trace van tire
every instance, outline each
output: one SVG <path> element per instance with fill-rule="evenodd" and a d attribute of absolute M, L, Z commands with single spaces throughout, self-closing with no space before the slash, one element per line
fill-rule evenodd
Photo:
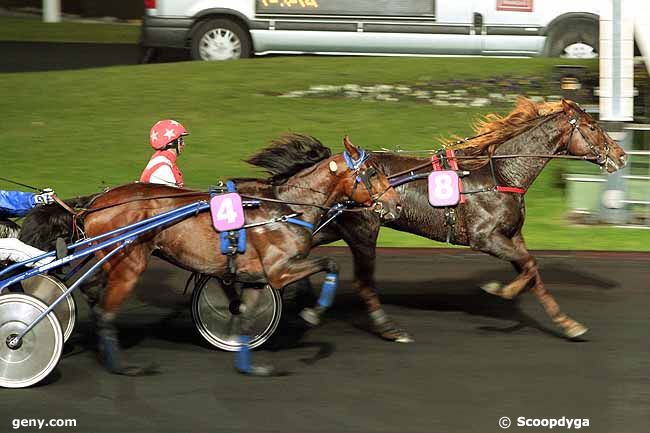
<path fill-rule="evenodd" d="M 550 57 L 559 57 L 566 54 L 565 49 L 575 43 L 582 43 L 593 48 L 594 53 L 598 53 L 599 49 L 599 30 L 597 22 L 583 21 L 574 21 L 569 23 L 563 24 L 557 27 L 550 32 L 546 45 L 545 54 Z"/>
<path fill-rule="evenodd" d="M 216 18 L 201 22 L 193 33 L 191 44 L 191 51 L 192 59 L 197 60 L 231 60 L 251 57 L 252 53 L 252 45 L 249 33 L 237 23 L 229 19 Z M 210 50 L 205 49 L 210 47 L 206 44 L 206 40 L 215 35 L 222 34 L 228 35 L 228 31 L 231 37 L 225 41 L 226 44 L 230 43 L 234 44 L 239 43 L 238 51 L 233 57 L 227 57 L 228 53 L 216 49 Z M 216 55 L 209 58 L 209 51 Z M 230 47 L 226 46 L 222 48 L 227 51 Z M 222 54 L 224 58 L 220 58 Z"/>

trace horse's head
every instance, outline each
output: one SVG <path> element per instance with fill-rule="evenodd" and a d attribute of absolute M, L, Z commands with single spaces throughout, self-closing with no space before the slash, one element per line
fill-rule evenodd
<path fill-rule="evenodd" d="M 401 206 L 399 196 L 391 186 L 386 176 L 368 161 L 369 156 L 364 150 L 357 147 L 346 136 L 344 140 L 345 152 L 335 156 L 329 160 L 329 170 L 331 174 L 338 177 L 338 184 L 337 189 L 339 193 L 357 203 L 372 207 L 374 211 L 380 215 L 382 219 L 389 221 L 398 217 L 401 211 Z"/>
<path fill-rule="evenodd" d="M 591 116 L 579 107 L 576 103 L 566 100 L 562 100 L 563 113 L 567 114 L 571 128 L 570 135 L 566 145 L 566 152 L 572 155 L 590 157 L 592 161 L 610 173 L 614 172 L 624 167 L 627 161 L 627 156 L 625 152 L 599 125 Z"/>

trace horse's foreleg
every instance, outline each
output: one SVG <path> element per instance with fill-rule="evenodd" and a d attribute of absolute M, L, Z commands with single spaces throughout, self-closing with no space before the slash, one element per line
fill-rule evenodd
<path fill-rule="evenodd" d="M 269 283 L 275 288 L 283 288 L 287 285 L 322 271 L 328 271 L 317 304 L 314 308 L 305 308 L 300 313 L 301 318 L 310 325 L 314 326 L 318 324 L 323 313 L 331 304 L 334 296 L 338 280 L 338 266 L 332 259 L 326 258 L 309 259 L 303 258 L 292 258 L 280 263 L 274 262 L 266 270 Z M 239 337 L 240 346 L 236 354 L 235 368 L 240 373 L 257 376 L 268 376 L 277 374 L 273 367 L 264 365 L 253 365 L 251 358 L 249 325 L 253 324 L 247 320 L 247 314 L 253 312 L 259 296 L 259 292 L 241 304 L 240 308 Z"/>
<path fill-rule="evenodd" d="M 374 216 L 348 217 L 342 223 L 338 225 L 338 229 L 343 239 L 348 245 L 353 255 L 354 263 L 354 287 L 366 306 L 374 331 L 386 340 L 406 343 L 415 341 L 406 331 L 399 328 L 383 309 L 377 292 L 375 279 L 376 251 L 376 244 L 381 222 Z"/>
<path fill-rule="evenodd" d="M 253 287 L 243 289 L 246 291 L 242 291 L 242 301 L 239 306 L 240 314 L 235 316 L 235 327 L 234 334 L 238 335 L 239 347 L 236 353 L 235 364 L 235 368 L 239 373 L 257 376 L 270 376 L 276 373 L 273 367 L 268 365 L 256 365 L 252 363 L 252 358 L 250 346 L 251 336 L 251 329 L 254 324 L 254 317 L 253 313 L 257 306 L 261 291 Z"/>
<path fill-rule="evenodd" d="M 115 260 L 111 260 L 103 266 L 108 275 L 107 284 L 101 302 L 101 306 L 95 306 L 93 312 L 95 316 L 97 331 L 99 358 L 104 365 L 111 373 L 135 376 L 149 373 L 153 371 L 153 366 L 145 368 L 124 365 L 119 347 L 119 343 L 115 321 L 118 310 L 135 286 L 139 276 L 146 269 L 147 255 L 142 246 L 136 246 L 129 250 L 129 256 L 118 254 Z"/>
<path fill-rule="evenodd" d="M 550 293 L 546 289 L 538 270 L 536 268 L 535 283 L 532 289 L 533 294 L 536 296 L 546 312 L 556 325 L 561 328 L 565 336 L 572 339 L 580 336 L 586 333 L 589 330 L 585 326 L 572 319 L 561 311 L 559 305 Z"/>
<path fill-rule="evenodd" d="M 520 273 L 512 282 L 503 287 L 483 287 L 486 291 L 510 300 L 530 286 L 532 291 L 555 324 L 560 327 L 568 338 L 576 338 L 588 331 L 586 327 L 562 313 L 558 304 L 551 294 L 547 291 L 541 278 L 536 260 L 527 250 L 522 234 L 518 233 L 511 240 L 504 237 L 490 237 L 489 248 L 482 250 L 505 260 L 509 260 Z"/>
<path fill-rule="evenodd" d="M 354 260 L 354 286 L 362 299 L 365 302 L 374 331 L 378 333 L 381 337 L 387 340 L 403 343 L 409 343 L 414 341 L 412 337 L 404 330 L 399 328 L 392 319 L 385 312 L 382 307 L 377 293 L 375 279 L 374 280 L 376 259 L 376 242 L 360 244 L 354 243 L 349 244 Z"/>
<path fill-rule="evenodd" d="M 519 232 L 512 240 L 517 250 L 525 254 L 530 258 L 525 263 L 517 262 L 512 264 L 517 268 L 521 267 L 520 275 L 533 276 L 523 284 L 511 284 L 503 288 L 503 291 L 506 296 L 514 297 L 523 289 L 528 287 L 528 283 L 532 283 L 532 291 L 555 324 L 562 329 L 565 335 L 569 338 L 575 338 L 587 332 L 587 328 L 578 322 L 568 317 L 566 314 L 562 313 L 558 304 L 550 293 L 546 289 L 541 277 L 537 263 L 527 250 L 522 234 Z"/>
<path fill-rule="evenodd" d="M 317 273 L 323 271 L 327 272 L 316 305 L 312 308 L 304 308 L 299 314 L 302 319 L 312 326 L 316 326 L 320 323 L 320 319 L 323 314 L 332 304 L 338 283 L 338 264 L 332 259 L 327 257 L 319 258 L 298 258 L 294 257 L 282 263 L 277 264 L 270 269 L 267 273 L 271 286 L 277 288 L 282 288 L 289 284 Z"/>

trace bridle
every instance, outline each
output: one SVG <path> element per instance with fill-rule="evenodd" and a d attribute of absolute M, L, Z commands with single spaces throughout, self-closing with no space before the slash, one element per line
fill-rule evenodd
<path fill-rule="evenodd" d="M 372 185 L 372 178 L 378 175 L 377 169 L 373 166 L 366 163 L 370 156 L 365 150 L 358 148 L 359 152 L 359 159 L 355 159 L 346 151 L 342 153 L 348 169 L 352 171 L 351 175 L 355 177 L 354 183 L 350 198 L 353 197 L 359 185 L 362 184 L 367 190 L 370 197 L 371 206 L 378 212 L 383 211 L 383 204 L 378 200 L 391 188 L 390 184 L 383 191 L 376 193 Z"/>
<path fill-rule="evenodd" d="M 567 142 L 567 152 L 571 144 L 573 135 L 576 131 L 586 144 L 592 154 L 596 156 L 594 162 L 602 168 L 606 165 L 609 156 L 610 149 L 606 139 L 603 154 L 593 143 L 590 139 L 583 134 L 580 128 L 580 122 L 584 113 L 582 110 L 577 110 L 577 117 L 571 117 L 568 121 L 572 128 L 570 135 Z"/>

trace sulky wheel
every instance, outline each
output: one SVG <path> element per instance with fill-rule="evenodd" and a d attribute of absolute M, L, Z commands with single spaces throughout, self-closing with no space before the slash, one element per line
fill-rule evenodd
<path fill-rule="evenodd" d="M 37 383 L 47 377 L 59 362 L 64 342 L 61 327 L 56 316 L 51 312 L 23 337 L 14 348 L 9 343 L 48 308 L 45 303 L 29 295 L 17 293 L 11 293 L 0 296 L 0 387 L 13 388 L 23 388 Z"/>
<path fill-rule="evenodd" d="M 240 301 L 229 298 L 219 284 L 218 280 L 210 278 L 205 280 L 194 289 L 192 301 L 192 315 L 195 326 L 201 335 L 212 345 L 223 350 L 232 351 L 238 350 L 239 344 L 237 340 L 235 321 L 239 319 L 238 314 L 232 314 L 238 311 Z M 266 285 L 261 290 L 260 297 L 254 311 L 246 315 L 253 321 L 251 328 L 251 335 L 250 347 L 255 348 L 267 341 L 275 331 L 280 321 L 282 310 L 282 299 L 279 291 Z M 243 290 L 244 294 L 252 289 Z"/>
<path fill-rule="evenodd" d="M 61 296 L 68 288 L 55 277 L 43 275 L 37 275 L 21 282 L 24 292 L 37 298 L 49 305 Z M 76 305 L 73 296 L 69 295 L 55 307 L 54 312 L 61 325 L 64 337 L 64 341 L 67 341 L 74 329 L 76 322 Z"/>

